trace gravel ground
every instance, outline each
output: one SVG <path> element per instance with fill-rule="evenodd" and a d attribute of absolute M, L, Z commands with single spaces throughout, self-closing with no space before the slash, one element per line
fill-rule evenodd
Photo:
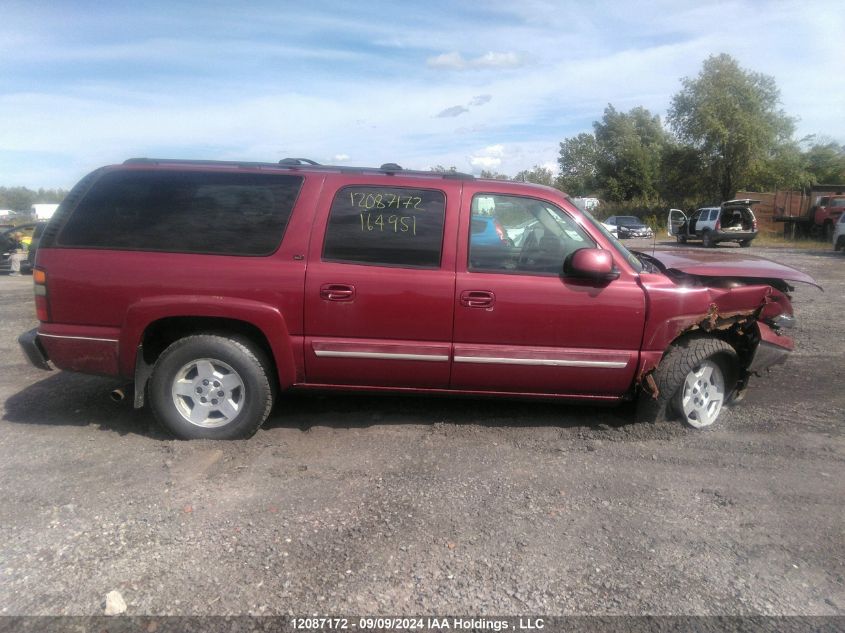
<path fill-rule="evenodd" d="M 30 278 L 0 277 L 0 600 L 0 614 L 101 615 L 108 591 L 120 591 L 130 615 L 257 614 L 786 614 L 845 615 L 845 391 L 845 339 L 841 332 L 845 274 L 845 258 L 826 251 L 754 248 L 754 252 L 806 270 L 825 286 L 825 293 L 804 286 L 795 290 L 797 351 L 789 363 L 754 381 L 745 402 L 730 411 L 720 428 L 697 433 L 676 423 L 633 425 L 630 408 L 604 409 L 556 404 L 410 397 L 318 396 L 284 398 L 262 430 L 249 442 L 175 442 L 155 426 L 150 413 L 109 401 L 113 380 L 60 372 L 44 373 L 25 364 L 15 336 L 34 325 Z"/>

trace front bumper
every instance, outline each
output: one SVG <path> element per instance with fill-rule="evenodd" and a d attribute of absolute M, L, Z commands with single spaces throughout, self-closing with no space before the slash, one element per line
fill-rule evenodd
<path fill-rule="evenodd" d="M 43 370 L 51 370 L 49 363 L 49 358 L 38 337 L 38 329 L 36 328 L 19 335 L 18 341 L 24 353 L 32 365 Z"/>
<path fill-rule="evenodd" d="M 758 321 L 757 325 L 760 333 L 760 340 L 748 368 L 749 373 L 755 373 L 786 362 L 787 359 L 794 348 L 794 343 L 791 338 L 778 334 L 766 324 Z"/>

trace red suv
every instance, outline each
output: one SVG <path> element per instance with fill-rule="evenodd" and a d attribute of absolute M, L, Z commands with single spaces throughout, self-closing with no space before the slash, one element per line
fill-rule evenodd
<path fill-rule="evenodd" d="M 38 328 L 19 337 L 24 351 L 36 366 L 123 377 L 134 382 L 134 406 L 148 402 L 160 422 L 181 438 L 232 438 L 252 435 L 268 416 L 278 393 L 297 388 L 554 398 L 601 403 L 638 399 L 637 416 L 643 420 L 677 416 L 696 428 L 713 424 L 725 403 L 743 393 L 750 374 L 784 360 L 794 343 L 780 329 L 792 322 L 789 281 L 815 282 L 796 269 L 745 255 L 630 252 L 564 194 L 546 187 L 447 173 L 411 172 L 391 163 L 379 169 L 322 166 L 291 158 L 276 164 L 134 159 L 90 173 L 72 190 L 42 235 L 34 275 Z M 478 218 L 489 218 L 503 235 L 489 240 Z"/>

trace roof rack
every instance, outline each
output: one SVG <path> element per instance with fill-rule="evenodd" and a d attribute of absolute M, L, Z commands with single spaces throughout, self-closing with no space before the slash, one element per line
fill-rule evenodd
<path fill-rule="evenodd" d="M 377 174 L 394 175 L 398 174 L 410 176 L 463 180 L 475 180 L 473 175 L 460 172 L 440 172 L 416 170 L 407 170 L 395 163 L 385 163 L 378 168 L 329 165 L 323 165 L 309 159 L 301 158 L 288 158 L 282 159 L 276 163 L 241 161 L 200 160 L 192 159 L 165 159 L 138 157 L 125 160 L 123 165 L 152 164 L 171 164 L 267 168 L 272 169 L 285 169 L 296 170 L 303 168 L 308 170 L 338 172 L 346 174 Z"/>
<path fill-rule="evenodd" d="M 320 166 L 317 162 L 309 159 L 303 158 L 285 158 L 278 161 L 278 164 L 286 166 L 289 165 L 297 165 Z"/>

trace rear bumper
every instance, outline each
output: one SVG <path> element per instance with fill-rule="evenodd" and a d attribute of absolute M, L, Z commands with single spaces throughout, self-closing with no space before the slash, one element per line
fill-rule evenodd
<path fill-rule="evenodd" d="M 738 232 L 725 231 L 721 232 L 711 232 L 711 238 L 713 242 L 732 241 L 741 241 L 752 240 L 757 237 L 758 232 Z"/>
<path fill-rule="evenodd" d="M 794 348 L 794 343 L 791 338 L 778 334 L 767 325 L 759 322 L 757 324 L 760 334 L 760 341 L 748 367 L 748 371 L 752 373 L 761 371 L 780 364 L 784 364 Z"/>
<path fill-rule="evenodd" d="M 118 362 L 119 332 L 116 328 L 110 328 L 49 323 L 42 323 L 38 329 L 27 332 L 19 337 L 19 343 L 30 362 L 37 367 L 50 370 L 49 360 L 51 365 L 59 369 L 98 375 L 115 376 L 120 375 Z"/>
<path fill-rule="evenodd" d="M 49 358 L 38 338 L 38 330 L 35 328 L 19 336 L 18 341 L 22 350 L 31 364 L 38 368 L 45 370 L 51 370 L 49 363 Z"/>

